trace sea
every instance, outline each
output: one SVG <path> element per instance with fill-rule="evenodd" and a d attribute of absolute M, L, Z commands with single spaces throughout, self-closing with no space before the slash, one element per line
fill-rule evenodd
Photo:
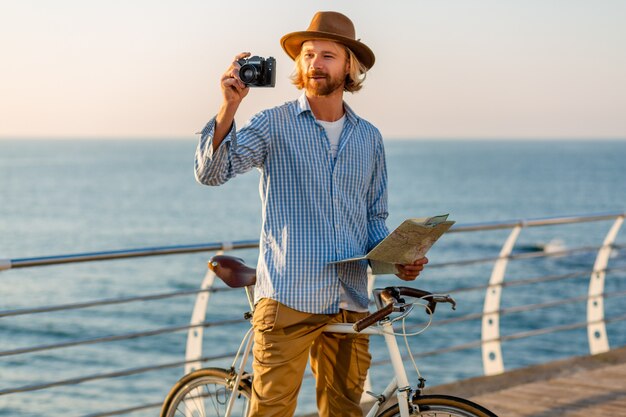
<path fill-rule="evenodd" d="M 91 252 L 257 239 L 260 231 L 259 173 L 255 171 L 239 176 L 219 188 L 196 184 L 193 173 L 195 138 L 148 140 L 84 140 L 36 139 L 0 140 L 0 261 Z M 205 276 L 208 253 L 180 255 L 16 269 L 0 271 L 0 390 L 108 373 L 183 360 L 187 333 L 180 332 L 135 339 L 51 349 L 16 355 L 10 351 L 35 346 L 44 346 L 188 323 L 195 296 L 17 316 L 1 314 L 19 309 L 197 289 Z M 389 140 L 385 140 L 389 185 L 389 228 L 409 218 L 447 214 L 459 225 L 626 212 L 626 140 Z M 182 365 L 153 372 L 91 381 L 20 393 L 0 395 L 0 416 L 86 416 L 160 401 L 182 373 Z M 418 281 L 421 288 L 439 292 L 487 284 L 493 263 L 439 268 L 445 262 L 496 257 L 510 231 L 503 231 L 445 235 L 428 254 L 431 262 Z M 507 369 L 588 353 L 585 328 L 505 342 L 504 361 Z M 527 253 L 557 241 L 560 249 L 600 245 L 613 222 L 609 221 L 523 230 L 514 253 Z M 474 348 L 417 361 L 430 384 L 439 384 L 482 374 L 480 349 Z M 506 280 L 567 273 L 578 268 L 591 270 L 596 252 L 586 252 L 511 265 Z M 572 283 L 505 289 L 504 307 L 587 294 L 588 274 Z M 523 331 L 547 324 L 557 326 L 578 313 L 577 321 L 585 319 L 584 304 L 579 307 L 552 308 L 526 317 L 503 316 L 503 332 Z M 479 338 L 481 324 L 464 322 L 443 333 L 435 325 L 416 338 L 416 353 Z M 244 328 L 205 330 L 203 353 L 209 356 L 236 349 Z M 626 240 L 622 229 L 610 259 L 606 290 L 625 291 Z M 226 292 L 211 295 L 206 319 L 240 317 L 242 295 Z M 456 313 L 441 305 L 443 318 L 481 310 L 484 290 L 461 297 Z M 626 346 L 626 324 L 618 320 L 608 327 L 611 346 Z M 623 296 L 607 302 L 606 311 L 618 317 L 626 312 Z M 311 392 L 301 394 L 299 413 L 315 411 Z M 243 250 L 236 254 L 254 264 L 257 250 Z M 133 412 L 132 416 L 156 416 L 155 408 Z M 382 277 L 381 283 L 398 283 L 391 277 Z"/>

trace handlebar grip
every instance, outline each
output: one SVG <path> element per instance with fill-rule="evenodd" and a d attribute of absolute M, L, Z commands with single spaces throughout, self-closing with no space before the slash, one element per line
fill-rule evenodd
<path fill-rule="evenodd" d="M 353 328 L 356 332 L 360 332 L 366 328 L 390 315 L 393 311 L 393 304 L 387 304 L 386 306 L 379 310 L 367 316 L 353 324 Z"/>

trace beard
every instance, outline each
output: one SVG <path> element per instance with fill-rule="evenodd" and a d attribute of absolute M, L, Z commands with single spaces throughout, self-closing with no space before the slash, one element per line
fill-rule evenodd
<path fill-rule="evenodd" d="M 344 87 L 344 79 L 340 77 L 333 77 L 332 75 L 318 71 L 311 71 L 305 74 L 305 88 L 307 92 L 314 96 L 320 97 L 329 95 L 338 89 Z"/>

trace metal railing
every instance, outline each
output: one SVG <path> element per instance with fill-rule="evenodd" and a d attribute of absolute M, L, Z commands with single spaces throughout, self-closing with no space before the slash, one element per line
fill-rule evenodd
<path fill-rule="evenodd" d="M 609 213 L 588 216 L 573 216 L 464 225 L 458 225 L 449 230 L 450 238 L 443 239 L 433 250 L 442 245 L 447 252 L 439 255 L 443 258 L 458 258 L 456 251 L 482 255 L 430 264 L 427 271 L 433 276 L 432 285 L 463 300 L 463 314 L 438 313 L 428 334 L 443 343 L 420 344 L 412 353 L 416 358 L 448 355 L 469 350 L 463 360 L 477 362 L 471 352 L 478 349 L 482 352 L 482 372 L 488 376 L 505 372 L 505 344 L 554 334 L 586 329 L 589 355 L 610 350 L 610 336 L 616 336 L 618 346 L 626 344 L 622 331 L 611 332 L 611 325 L 617 328 L 626 318 L 626 312 L 618 301 L 626 296 L 626 265 L 622 265 L 624 246 L 617 243 L 618 232 L 623 224 L 625 213 Z M 237 346 L 213 352 L 211 347 L 202 346 L 207 339 L 204 330 L 247 324 L 244 319 L 230 316 L 207 320 L 207 307 L 212 294 L 234 291 L 217 284 L 208 270 L 199 289 L 179 290 L 43 306 L 37 305 L 0 311 L 0 320 L 6 323 L 10 320 L 24 318 L 35 321 L 43 314 L 59 312 L 86 311 L 92 309 L 195 297 L 195 305 L 189 323 L 163 324 L 158 327 L 79 338 L 0 350 L 0 360 L 28 360 L 33 355 L 45 355 L 79 346 L 86 347 L 167 335 L 180 338 L 180 332 L 187 332 L 185 358 L 105 370 L 39 382 L 37 378 L 10 386 L 0 386 L 0 417 L 4 398 L 18 398 L 17 402 L 29 403 L 28 395 L 57 388 L 70 389 L 75 386 L 103 381 L 123 387 L 127 378 L 146 378 L 162 370 L 192 369 L 232 357 Z M 5 270 L 84 262 L 99 262 L 117 259 L 252 249 L 257 247 L 258 241 L 245 241 L 148 248 L 28 258 L 0 260 L 0 270 Z M 519 238 L 522 230 L 538 227 L 591 224 L 611 224 L 600 244 L 584 244 L 574 247 L 520 249 Z M 171 371 L 163 381 L 162 391 L 155 392 L 151 399 L 138 398 L 138 403 L 107 410 L 90 410 L 90 417 L 133 414 L 144 411 L 154 415 L 170 385 L 181 375 Z M 492 248 L 500 252 L 485 258 L 487 250 L 471 251 L 472 242 L 485 241 L 494 242 Z M 573 259 L 576 270 L 538 263 L 553 260 Z M 525 320 L 530 327 L 523 328 L 518 318 L 507 322 L 507 318 L 527 314 L 541 315 L 541 320 Z M 512 279 L 506 271 L 513 264 L 531 263 L 515 273 L 522 277 Z M 574 282 L 577 289 L 584 288 L 586 293 L 562 294 L 560 289 Z M 569 320 L 559 317 L 547 319 L 544 311 L 562 309 Z M 515 303 L 503 307 L 506 296 L 516 291 Z M 509 235 L 484 238 L 483 234 L 509 230 Z M 386 363 L 384 359 L 378 359 L 374 351 L 373 369 Z M 408 323 L 408 329 L 421 328 L 425 323 L 415 321 Z M 577 314 L 584 310 L 584 318 L 566 312 L 575 310 L 573 306 L 578 306 Z M 447 334 L 459 332 L 463 337 L 450 338 Z M 475 236 L 475 232 L 481 235 L 467 242 L 465 236 Z M 388 278 L 381 278 L 376 285 L 383 286 Z M 608 275 L 611 283 L 618 283 L 607 290 Z M 533 276 L 535 270 L 551 272 Z M 610 259 L 616 259 L 617 265 L 608 266 Z M 517 304 L 517 297 L 529 302 Z"/>

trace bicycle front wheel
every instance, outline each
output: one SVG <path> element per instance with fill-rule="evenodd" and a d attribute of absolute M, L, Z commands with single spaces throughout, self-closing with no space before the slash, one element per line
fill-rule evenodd
<path fill-rule="evenodd" d="M 233 395 L 233 390 L 235 375 L 229 370 L 218 368 L 207 368 L 197 370 L 186 375 L 173 386 L 165 400 L 161 410 L 160 417 L 213 417 L 224 416 L 231 396 L 236 395 L 230 416 L 235 417 L 243 417 L 248 416 L 251 393 L 251 385 L 249 380 L 241 381 L 237 390 Z"/>
<path fill-rule="evenodd" d="M 444 395 L 423 395 L 413 400 L 413 404 L 419 408 L 419 411 L 409 414 L 413 417 L 421 416 L 426 417 L 497 417 L 497 415 L 481 406 L 468 400 L 462 398 Z M 398 405 L 396 404 L 378 415 L 381 417 L 399 417 L 400 413 Z"/>

